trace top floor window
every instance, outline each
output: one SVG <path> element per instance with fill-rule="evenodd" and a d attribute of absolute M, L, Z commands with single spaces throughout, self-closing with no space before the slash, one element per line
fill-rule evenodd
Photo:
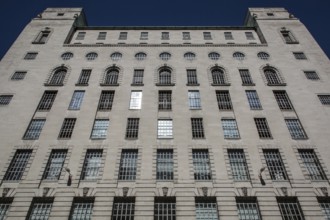
<path fill-rule="evenodd" d="M 14 95 L 0 95 L 0 106 L 7 105 L 9 104 L 13 96 Z"/>
<path fill-rule="evenodd" d="M 119 36 L 119 40 L 127 40 L 127 32 L 120 32 Z"/>
<path fill-rule="evenodd" d="M 42 44 L 46 43 L 46 42 L 48 39 L 50 35 L 50 31 L 48 31 L 44 30 L 46 31 L 41 31 L 33 43 Z"/>
<path fill-rule="evenodd" d="M 282 78 L 281 80 L 279 73 L 273 69 L 269 68 L 265 68 L 267 69 L 264 69 L 264 72 L 267 82 L 268 85 L 286 85 L 282 82 Z"/>
<path fill-rule="evenodd" d="M 164 40 L 169 40 L 170 39 L 169 34 L 169 32 L 162 32 L 161 35 L 161 39 Z"/>
<path fill-rule="evenodd" d="M 225 39 L 228 40 L 233 40 L 234 39 L 232 33 L 233 32 L 224 32 Z"/>
<path fill-rule="evenodd" d="M 282 30 L 281 33 L 282 37 L 283 37 L 286 44 L 290 44 L 299 43 L 295 38 L 291 32 L 287 30 Z"/>
<path fill-rule="evenodd" d="M 246 38 L 248 40 L 255 40 L 254 36 L 252 32 L 245 32 Z"/>
<path fill-rule="evenodd" d="M 204 40 L 212 40 L 211 32 L 203 32 Z"/>
<path fill-rule="evenodd" d="M 105 40 L 106 38 L 107 32 L 99 32 L 97 39 L 98 40 Z"/>
<path fill-rule="evenodd" d="M 62 68 L 55 70 L 55 71 L 52 76 L 49 82 L 49 85 L 63 85 L 64 80 L 67 73 L 67 70 L 63 68 Z"/>
<path fill-rule="evenodd" d="M 196 55 L 195 54 L 191 52 L 188 52 L 184 54 L 184 58 L 187 60 L 191 61 L 195 59 L 196 57 Z"/>
<path fill-rule="evenodd" d="M 182 32 L 183 38 L 183 40 L 190 40 L 191 39 L 190 36 L 190 32 Z"/>
<path fill-rule="evenodd" d="M 147 56 L 147 54 L 142 52 L 138 52 L 140 53 L 135 54 L 135 58 L 138 60 L 145 60 Z"/>
<path fill-rule="evenodd" d="M 71 60 L 69 59 L 73 58 L 74 55 L 72 54 L 74 53 L 68 52 L 64 53 L 61 55 L 62 60 Z"/>
<path fill-rule="evenodd" d="M 268 53 L 264 52 L 259 52 L 257 55 L 259 59 L 264 60 L 269 60 L 270 55 Z"/>
<path fill-rule="evenodd" d="M 141 40 L 148 40 L 148 32 L 141 32 L 140 39 Z"/>
<path fill-rule="evenodd" d="M 164 52 L 159 55 L 160 59 L 166 61 L 170 59 L 171 58 L 171 54 L 166 52 Z"/>
<path fill-rule="evenodd" d="M 220 54 L 215 52 L 212 52 L 208 54 L 208 57 L 212 60 L 219 60 L 220 56 Z"/>
<path fill-rule="evenodd" d="M 243 53 L 239 52 L 235 52 L 233 55 L 234 59 L 239 60 L 244 60 L 245 59 L 245 55 Z"/>
<path fill-rule="evenodd" d="M 89 61 L 95 60 L 98 56 L 98 54 L 94 52 L 89 52 L 91 53 L 86 54 L 86 59 Z"/>
<path fill-rule="evenodd" d="M 113 61 L 117 61 L 121 59 L 122 58 L 122 54 L 118 52 L 114 52 L 116 53 L 112 53 L 110 56 L 110 57 Z"/>
<path fill-rule="evenodd" d="M 24 60 L 35 60 L 38 54 L 37 52 L 29 52 L 25 55 Z"/>
<path fill-rule="evenodd" d="M 307 60 L 307 59 L 306 55 L 302 52 L 293 52 L 294 57 L 298 60 Z"/>
<path fill-rule="evenodd" d="M 76 35 L 76 40 L 84 40 L 86 33 L 87 32 L 78 32 L 77 37 Z"/>

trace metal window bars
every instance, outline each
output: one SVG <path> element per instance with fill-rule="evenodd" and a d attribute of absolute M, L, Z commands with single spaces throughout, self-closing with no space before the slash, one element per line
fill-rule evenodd
<path fill-rule="evenodd" d="M 121 180 L 135 180 L 136 178 L 137 166 L 138 154 L 138 150 L 132 150 L 124 149 L 126 150 L 122 150 L 120 164 L 119 171 L 119 175 L 118 179 Z"/>
<path fill-rule="evenodd" d="M 88 85 L 89 80 L 92 70 L 83 69 L 78 80 L 77 84 L 80 85 Z"/>
<path fill-rule="evenodd" d="M 29 52 L 25 55 L 24 60 L 32 60 L 36 59 L 36 58 L 38 54 L 37 52 Z"/>
<path fill-rule="evenodd" d="M 125 137 L 128 139 L 136 139 L 138 138 L 139 124 L 139 118 L 128 118 L 127 121 L 126 133 Z"/>
<path fill-rule="evenodd" d="M 221 119 L 223 131 L 224 133 L 224 138 L 227 139 L 236 139 L 240 138 L 240 137 L 237 124 L 235 119 Z"/>
<path fill-rule="evenodd" d="M 160 59 L 166 61 L 170 59 L 171 58 L 171 54 L 166 52 L 164 52 L 159 55 Z"/>
<path fill-rule="evenodd" d="M 293 139 L 307 139 L 307 136 L 299 120 L 300 119 L 285 119 L 285 121 L 289 131 L 292 138 Z"/>
<path fill-rule="evenodd" d="M 256 91 L 254 90 L 246 90 L 246 94 L 251 111 L 252 110 L 258 110 L 262 109 L 262 107 L 258 96 Z"/>
<path fill-rule="evenodd" d="M 85 158 L 81 175 L 81 180 L 93 180 L 97 179 L 101 165 L 102 157 L 103 150 L 87 150 Z"/>
<path fill-rule="evenodd" d="M 106 110 L 111 110 L 112 108 L 112 106 L 114 98 L 115 91 L 102 91 L 100 97 L 99 103 L 98 105 L 98 109 L 99 111 Z"/>
<path fill-rule="evenodd" d="M 280 109 L 283 110 L 293 110 L 293 107 L 287 94 L 286 91 L 273 91 L 274 95 Z"/>
<path fill-rule="evenodd" d="M 158 80 L 160 85 L 171 85 L 172 82 L 171 71 L 167 69 L 162 69 L 159 73 L 159 80 Z"/>
<path fill-rule="evenodd" d="M 222 85 L 226 84 L 226 81 L 224 71 L 220 69 L 213 69 L 211 73 L 212 77 L 212 81 L 214 85 Z"/>
<path fill-rule="evenodd" d="M 142 69 L 136 69 L 138 70 L 134 70 L 133 80 L 132 84 L 135 85 L 141 85 L 143 84 L 144 70 Z"/>
<path fill-rule="evenodd" d="M 279 85 L 283 84 L 283 83 L 281 79 L 276 71 L 272 69 L 265 69 L 264 72 L 268 85 Z"/>
<path fill-rule="evenodd" d="M 98 40 L 105 40 L 106 38 L 107 32 L 99 32 L 97 39 Z"/>
<path fill-rule="evenodd" d="M 184 54 L 184 58 L 187 60 L 191 61 L 195 59 L 196 57 L 196 55 L 195 54 L 191 52 L 188 52 Z"/>
<path fill-rule="evenodd" d="M 326 180 L 327 178 L 325 173 L 320 163 L 318 158 L 313 149 L 299 149 L 298 151 L 301 158 L 306 168 L 308 173 L 311 180 Z"/>
<path fill-rule="evenodd" d="M 287 175 L 285 167 L 281 157 L 280 152 L 276 149 L 264 149 L 263 152 L 268 170 L 272 180 L 288 180 L 288 175 Z"/>
<path fill-rule="evenodd" d="M 190 90 L 191 91 L 188 91 L 189 107 L 189 108 L 193 110 L 196 109 L 201 109 L 201 104 L 200 95 L 199 91 L 194 91 Z"/>
<path fill-rule="evenodd" d="M 59 150 L 55 149 L 57 150 L 52 150 L 43 175 L 43 179 L 50 180 L 58 180 L 60 177 L 63 166 L 66 158 L 67 152 L 67 150 Z"/>
<path fill-rule="evenodd" d="M 69 59 L 73 58 L 74 55 L 72 54 L 74 53 L 68 52 L 64 53 L 61 55 L 61 57 L 64 61 L 65 60 L 71 60 Z"/>
<path fill-rule="evenodd" d="M 254 85 L 253 81 L 249 72 L 249 70 L 245 69 L 240 69 L 239 71 L 241 78 L 243 86 L 244 85 Z"/>
<path fill-rule="evenodd" d="M 94 52 L 93 52 L 86 54 L 86 59 L 89 61 L 95 60 L 98 56 L 98 54 Z"/>
<path fill-rule="evenodd" d="M 220 110 L 230 110 L 234 109 L 232 107 L 231 99 L 230 96 L 229 91 L 216 91 L 216 95 L 218 106 Z"/>
<path fill-rule="evenodd" d="M 92 197 L 75 197 L 72 204 L 71 211 L 70 215 L 69 220 L 91 220 L 92 218 L 94 202 L 94 198 Z"/>
<path fill-rule="evenodd" d="M 198 85 L 197 75 L 196 70 L 195 70 L 189 69 L 191 70 L 187 70 L 187 84 L 190 85 Z"/>
<path fill-rule="evenodd" d="M 8 105 L 10 102 L 13 96 L 14 95 L 0 95 L 0 106 L 3 105 Z"/>
<path fill-rule="evenodd" d="M 37 110 L 50 110 L 56 97 L 57 93 L 57 91 L 45 91 L 39 103 Z"/>
<path fill-rule="evenodd" d="M 245 55 L 243 53 L 239 52 L 235 52 L 233 55 L 233 58 L 237 60 L 244 60 L 245 59 Z"/>
<path fill-rule="evenodd" d="M 0 201 L 0 220 L 4 220 L 6 217 L 9 209 L 13 200 L 13 198 L 11 197 L 4 197 L 6 198 L 1 198 Z"/>
<path fill-rule="evenodd" d="M 26 71 L 16 71 L 11 78 L 11 80 L 23 80 L 25 77 L 27 73 Z"/>
<path fill-rule="evenodd" d="M 69 105 L 69 110 L 79 110 L 84 97 L 85 91 L 74 91 L 71 101 Z"/>
<path fill-rule="evenodd" d="M 196 220 L 218 220 L 218 212 L 216 198 L 214 197 L 195 197 L 195 204 L 196 216 Z"/>
<path fill-rule="evenodd" d="M 43 127 L 46 120 L 47 119 L 32 119 L 30 123 L 24 136 L 24 140 L 25 139 L 35 140 L 39 138 L 41 132 Z"/>
<path fill-rule="evenodd" d="M 250 177 L 248 168 L 244 152 L 242 149 L 228 149 L 228 153 L 229 161 L 231 169 L 233 179 L 237 181 L 246 181 L 250 180 Z"/>
<path fill-rule="evenodd" d="M 116 53 L 112 53 L 110 57 L 113 61 L 118 61 L 122 58 L 122 54 L 118 52 L 114 52 Z"/>
<path fill-rule="evenodd" d="M 201 139 L 205 138 L 203 124 L 203 119 L 201 118 L 191 118 L 192 130 L 192 138 L 195 139 Z"/>
<path fill-rule="evenodd" d="M 299 203 L 296 197 L 277 197 L 277 200 L 279 208 L 281 213 L 282 219 L 286 219 L 291 220 L 291 219 L 298 220 L 303 220 L 305 219 L 301 208 Z"/>
<path fill-rule="evenodd" d="M 324 198 L 320 197 L 319 196 L 318 201 L 320 206 L 325 218 L 325 220 L 330 220 L 330 199 L 327 197 Z"/>
<path fill-rule="evenodd" d="M 142 61 L 140 60 L 145 60 L 147 56 L 147 54 L 142 52 L 140 52 L 136 54 L 135 57 L 137 60 Z"/>
<path fill-rule="evenodd" d="M 272 137 L 269 127 L 268 126 L 268 124 L 266 118 L 254 118 L 254 119 L 258 133 L 260 138 L 267 139 L 273 138 Z"/>
<path fill-rule="evenodd" d="M 134 220 L 135 208 L 135 197 L 115 197 L 114 199 L 112 211 L 111 220 Z"/>
<path fill-rule="evenodd" d="M 7 170 L 3 179 L 9 181 L 16 181 L 21 179 L 22 177 L 29 160 L 32 153 L 32 150 L 17 150 Z"/>
<path fill-rule="evenodd" d="M 321 79 L 319 77 L 318 75 L 315 71 L 304 71 L 304 73 L 307 79 L 316 81 Z"/>
<path fill-rule="evenodd" d="M 156 164 L 157 168 L 157 180 L 173 180 L 173 171 L 174 167 L 173 156 L 173 150 L 171 149 L 161 149 L 157 150 L 157 159 Z"/>
<path fill-rule="evenodd" d="M 208 54 L 208 57 L 212 60 L 219 60 L 220 56 L 220 54 L 215 52 L 212 52 Z"/>
<path fill-rule="evenodd" d="M 111 69 L 109 70 L 108 70 L 105 76 L 104 83 L 106 85 L 117 85 L 118 83 L 119 71 L 115 69 Z"/>
<path fill-rule="evenodd" d="M 157 137 L 160 138 L 172 138 L 173 136 L 173 123 L 171 119 L 159 119 L 158 122 L 158 126 Z"/>
<path fill-rule="evenodd" d="M 95 119 L 94 125 L 92 130 L 91 139 L 105 139 L 107 136 L 107 132 L 109 124 L 109 119 Z"/>
<path fill-rule="evenodd" d="M 62 85 L 64 81 L 66 74 L 67 74 L 67 70 L 65 69 L 59 69 L 55 71 L 52 76 L 49 82 L 49 85 Z"/>
<path fill-rule="evenodd" d="M 323 105 L 330 105 L 330 95 L 318 95 L 318 97 L 320 101 Z"/>
<path fill-rule="evenodd" d="M 176 198 L 174 197 L 155 197 L 154 202 L 154 220 L 176 220 Z"/>
<path fill-rule="evenodd" d="M 240 197 L 236 197 L 236 204 L 238 212 L 239 219 L 242 220 L 261 220 L 261 216 L 259 208 L 257 201 L 255 197 L 250 198 Z"/>
<path fill-rule="evenodd" d="M 294 57 L 298 60 L 306 60 L 307 59 L 306 55 L 302 52 L 293 52 Z"/>
<path fill-rule="evenodd" d="M 268 53 L 264 52 L 259 52 L 257 55 L 258 58 L 262 60 L 267 60 L 271 57 L 270 56 Z"/>
<path fill-rule="evenodd" d="M 194 171 L 194 179 L 197 180 L 210 180 L 212 179 L 211 174 L 211 170 L 210 163 L 209 154 L 208 150 L 200 149 L 202 150 L 193 150 L 192 152 Z"/>
<path fill-rule="evenodd" d="M 158 109 L 161 110 L 171 110 L 172 108 L 172 91 L 159 91 L 158 98 Z"/>
<path fill-rule="evenodd" d="M 26 219 L 29 220 L 48 220 L 50 215 L 51 210 L 53 203 L 53 198 L 34 198 L 31 204 L 31 206 L 29 212 L 29 213 Z"/>
<path fill-rule="evenodd" d="M 59 138 L 63 138 L 65 139 L 67 138 L 71 138 L 76 121 L 76 118 L 65 118 L 62 125 L 59 135 L 58 139 Z"/>

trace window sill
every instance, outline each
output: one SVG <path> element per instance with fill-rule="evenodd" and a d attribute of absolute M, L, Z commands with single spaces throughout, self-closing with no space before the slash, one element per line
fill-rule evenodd
<path fill-rule="evenodd" d="M 255 86 L 255 83 L 246 84 L 242 83 L 242 86 Z"/>
<path fill-rule="evenodd" d="M 63 82 L 62 84 L 53 84 L 45 83 L 44 86 L 54 86 L 59 87 L 60 86 L 64 86 Z"/>
<path fill-rule="evenodd" d="M 223 109 L 219 108 L 220 111 L 229 112 L 233 111 L 233 109 Z"/>
<path fill-rule="evenodd" d="M 175 84 L 174 83 L 168 84 L 164 84 L 156 83 L 156 86 L 175 86 Z"/>
<path fill-rule="evenodd" d="M 158 109 L 158 111 L 163 111 L 168 112 L 172 111 L 171 107 L 170 109 Z"/>
<path fill-rule="evenodd" d="M 125 140 L 131 141 L 138 140 L 138 138 L 125 138 Z"/>
<path fill-rule="evenodd" d="M 231 84 L 230 83 L 220 84 L 215 84 L 213 83 L 210 85 L 215 86 L 230 86 Z"/>
<path fill-rule="evenodd" d="M 171 140 L 175 138 L 172 137 L 157 137 L 158 140 Z"/>
<path fill-rule="evenodd" d="M 296 141 L 303 140 L 308 140 L 308 138 L 307 137 L 301 138 L 294 138 L 292 137 L 293 140 L 298 140 Z"/>
<path fill-rule="evenodd" d="M 258 137 L 262 140 L 273 140 L 273 137 Z"/>
<path fill-rule="evenodd" d="M 99 137 L 101 138 L 94 137 L 89 138 L 92 140 L 105 140 L 107 138 L 105 137 Z"/>
<path fill-rule="evenodd" d="M 38 138 L 22 138 L 22 140 L 33 141 L 40 139 Z"/>
<path fill-rule="evenodd" d="M 293 41 L 295 42 L 286 42 L 286 44 L 299 44 L 299 42 L 297 41 Z"/>
<path fill-rule="evenodd" d="M 139 84 L 133 84 L 132 82 L 131 86 L 144 86 L 144 84 L 143 83 Z"/>
<path fill-rule="evenodd" d="M 112 84 L 100 83 L 100 86 L 119 86 L 118 82 L 117 84 Z"/>
<path fill-rule="evenodd" d="M 110 109 L 99 109 L 96 111 L 103 112 L 107 112 L 112 110 Z"/>
<path fill-rule="evenodd" d="M 268 86 L 286 86 L 286 83 L 277 84 L 273 84 L 267 83 Z"/>
<path fill-rule="evenodd" d="M 45 44 L 45 42 L 32 42 L 32 44 Z"/>
<path fill-rule="evenodd" d="M 195 84 L 188 84 L 187 82 L 186 86 L 199 86 L 200 84 L 199 83 Z"/>
<path fill-rule="evenodd" d="M 77 83 L 74 85 L 79 86 L 88 86 L 90 84 L 87 83 L 83 84 Z"/>
<path fill-rule="evenodd" d="M 240 140 L 241 138 L 240 137 L 236 138 L 224 137 L 225 140 Z"/>

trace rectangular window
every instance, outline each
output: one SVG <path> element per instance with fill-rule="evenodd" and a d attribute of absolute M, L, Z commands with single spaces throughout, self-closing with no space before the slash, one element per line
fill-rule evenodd
<path fill-rule="evenodd" d="M 119 175 L 118 179 L 121 180 L 135 180 L 136 178 L 137 166 L 138 154 L 138 150 L 123 149 L 121 155 L 120 165 L 119 170 Z"/>
<path fill-rule="evenodd" d="M 127 119 L 126 136 L 124 136 L 128 139 L 136 139 L 138 138 L 139 124 L 139 118 L 129 118 Z"/>
<path fill-rule="evenodd" d="M 89 80 L 91 73 L 92 70 L 84 69 L 83 69 L 78 80 L 77 85 L 88 85 Z"/>
<path fill-rule="evenodd" d="M 318 158 L 313 149 L 299 149 L 298 151 L 301 159 L 303 162 L 308 172 L 309 176 L 311 180 L 326 180 L 327 178 L 322 167 Z"/>
<path fill-rule="evenodd" d="M 39 103 L 37 110 L 46 111 L 50 110 L 53 104 L 57 94 L 57 91 L 45 91 Z"/>
<path fill-rule="evenodd" d="M 240 137 L 236 121 L 235 119 L 221 119 L 222 125 L 224 136 L 225 139 L 236 139 L 240 138 Z"/>
<path fill-rule="evenodd" d="M 174 197 L 155 197 L 154 202 L 154 220 L 176 220 L 176 198 Z"/>
<path fill-rule="evenodd" d="M 143 85 L 144 70 L 142 69 L 135 69 L 134 72 L 133 78 L 132 85 Z"/>
<path fill-rule="evenodd" d="M 205 40 L 212 40 L 211 32 L 203 32 L 204 41 Z"/>
<path fill-rule="evenodd" d="M 131 91 L 130 104 L 129 109 L 141 109 L 142 103 L 142 91 Z"/>
<path fill-rule="evenodd" d="M 318 75 L 315 71 L 304 71 L 304 73 L 307 79 L 316 81 L 321 79 L 319 77 Z"/>
<path fill-rule="evenodd" d="M 195 139 L 201 139 L 205 138 L 203 124 L 203 119 L 201 118 L 191 118 L 192 130 L 192 138 Z"/>
<path fill-rule="evenodd" d="M 329 197 L 318 197 L 318 201 L 321 209 L 324 215 L 325 219 L 326 220 L 330 220 L 330 201 Z"/>
<path fill-rule="evenodd" d="M 306 60 L 307 59 L 306 55 L 302 52 L 293 52 L 294 57 L 298 60 Z"/>
<path fill-rule="evenodd" d="M 174 165 L 173 156 L 173 150 L 171 149 L 158 149 L 157 152 L 157 159 L 156 163 L 157 167 L 157 180 L 173 180 Z"/>
<path fill-rule="evenodd" d="M 50 35 L 50 31 L 41 31 L 33 43 L 36 44 L 45 44 L 48 39 Z"/>
<path fill-rule="evenodd" d="M 76 35 L 76 40 L 84 40 L 86 33 L 87 32 L 78 32 L 77 37 Z"/>
<path fill-rule="evenodd" d="M 248 69 L 241 69 L 239 70 L 242 82 L 242 85 L 254 85 L 254 84 Z"/>
<path fill-rule="evenodd" d="M 236 202 L 238 213 L 239 219 L 242 220 L 261 220 L 261 217 L 257 200 L 255 197 L 236 197 Z"/>
<path fill-rule="evenodd" d="M 112 107 L 115 91 L 102 91 L 100 97 L 98 108 L 99 111 L 104 111 L 113 109 L 112 108 Z"/>
<path fill-rule="evenodd" d="M 200 95 L 199 91 L 195 91 L 189 90 L 188 92 L 189 104 L 189 108 L 193 110 L 196 109 L 201 109 L 201 104 Z"/>
<path fill-rule="evenodd" d="M 280 109 L 283 110 L 293 110 L 293 107 L 287 94 L 286 91 L 273 91 L 275 98 L 278 104 Z"/>
<path fill-rule="evenodd" d="M 127 40 L 127 32 L 120 32 L 119 36 L 119 40 Z"/>
<path fill-rule="evenodd" d="M 70 214 L 69 220 L 91 220 L 92 218 L 93 209 L 94 203 L 94 197 L 75 197 L 73 201 L 71 209 Z"/>
<path fill-rule="evenodd" d="M 228 155 L 231 169 L 232 173 L 232 176 L 235 181 L 246 181 L 250 180 L 250 177 L 248 168 L 245 156 L 243 149 L 228 149 Z"/>
<path fill-rule="evenodd" d="M 288 219 L 303 220 L 305 219 L 301 208 L 297 198 L 295 197 L 277 197 L 277 201 L 281 212 L 282 219 Z"/>
<path fill-rule="evenodd" d="M 168 138 L 173 138 L 173 123 L 171 119 L 159 119 L 158 122 L 158 133 L 157 137 L 161 139 Z"/>
<path fill-rule="evenodd" d="M 9 209 L 13 200 L 13 198 L 3 197 L 4 198 L 0 198 L 0 220 L 5 220 L 6 217 Z"/>
<path fill-rule="evenodd" d="M 134 220 L 135 208 L 135 197 L 114 197 L 111 220 Z"/>
<path fill-rule="evenodd" d="M 199 85 L 197 78 L 197 75 L 196 70 L 192 69 L 188 69 L 190 70 L 187 70 L 187 85 Z"/>
<path fill-rule="evenodd" d="M 101 166 L 102 156 L 103 151 L 101 150 L 87 150 L 83 166 L 81 176 L 81 180 L 93 180 L 97 179 L 99 174 L 99 170 Z"/>
<path fill-rule="evenodd" d="M 272 180 L 288 180 L 288 178 L 285 167 L 282 160 L 280 153 L 278 149 L 264 149 L 263 152 L 266 162 L 268 170 Z"/>
<path fill-rule="evenodd" d="M 31 220 L 48 220 L 50 215 L 51 210 L 53 203 L 54 198 L 52 197 L 34 197 L 31 204 L 30 208 L 28 212 L 27 217 L 26 219 Z"/>
<path fill-rule="evenodd" d="M 107 132 L 109 124 L 109 119 L 95 119 L 94 125 L 92 130 L 91 139 L 105 139 L 107 136 Z"/>
<path fill-rule="evenodd" d="M 193 150 L 192 152 L 194 171 L 194 179 L 197 180 L 210 180 L 212 179 L 211 174 L 211 169 L 208 150 L 200 149 L 202 150 Z"/>
<path fill-rule="evenodd" d="M 234 39 L 232 35 L 232 32 L 224 32 L 225 39 L 228 40 L 233 40 Z"/>
<path fill-rule="evenodd" d="M 6 105 L 10 105 L 9 104 L 12 99 L 13 95 L 0 95 L 0 106 Z"/>
<path fill-rule="evenodd" d="M 245 90 L 246 94 L 249 104 L 251 110 L 258 110 L 262 109 L 262 108 L 257 92 L 254 90 Z"/>
<path fill-rule="evenodd" d="M 3 179 L 3 180 L 12 181 L 20 180 L 22 177 L 29 160 L 32 153 L 32 150 L 17 150 L 9 166 Z"/>
<path fill-rule="evenodd" d="M 65 118 L 60 131 L 58 139 L 59 138 L 65 138 L 63 139 L 71 138 L 76 121 L 76 118 Z"/>
<path fill-rule="evenodd" d="M 16 71 L 11 78 L 11 80 L 16 80 L 14 81 L 23 80 L 24 79 L 27 73 L 26 71 Z"/>
<path fill-rule="evenodd" d="M 32 119 L 27 129 L 23 139 L 36 140 L 39 138 L 41 132 L 43 127 L 46 120 L 47 119 Z"/>
<path fill-rule="evenodd" d="M 254 36 L 252 32 L 245 32 L 246 39 L 249 40 L 255 40 Z"/>
<path fill-rule="evenodd" d="M 161 35 L 161 39 L 164 40 L 169 40 L 169 32 L 162 32 Z"/>
<path fill-rule="evenodd" d="M 37 52 L 29 52 L 25 55 L 24 60 L 32 60 L 36 59 L 36 58 L 38 54 Z"/>
<path fill-rule="evenodd" d="M 183 40 L 190 40 L 191 39 L 190 36 L 190 32 L 182 32 L 183 38 Z"/>
<path fill-rule="evenodd" d="M 285 121 L 289 131 L 292 138 L 293 139 L 307 139 L 307 135 L 306 135 L 304 130 L 299 120 L 300 119 L 285 119 Z"/>
<path fill-rule="evenodd" d="M 158 109 L 161 110 L 171 110 L 172 108 L 172 91 L 159 91 L 158 96 Z"/>
<path fill-rule="evenodd" d="M 59 150 L 55 149 L 57 150 L 52 150 L 43 175 L 43 179 L 50 180 L 58 180 L 60 177 L 66 157 L 67 153 L 67 150 Z"/>
<path fill-rule="evenodd" d="M 99 32 L 97 39 L 98 40 L 105 40 L 107 35 L 107 32 Z"/>
<path fill-rule="evenodd" d="M 216 91 L 216 95 L 218 106 L 220 110 L 230 110 L 234 109 L 232 107 L 231 99 L 230 96 L 229 91 Z"/>
<path fill-rule="evenodd" d="M 148 40 L 148 32 L 141 32 L 140 39 L 141 40 Z"/>
<path fill-rule="evenodd" d="M 69 107 L 69 110 L 79 110 L 84 97 L 85 91 L 74 91 Z"/>
<path fill-rule="evenodd" d="M 298 42 L 290 31 L 281 31 L 281 33 L 285 41 L 285 43 L 289 44 L 298 43 Z"/>
<path fill-rule="evenodd" d="M 195 197 L 195 204 L 196 216 L 196 220 L 218 220 L 218 213 L 217 206 L 216 197 L 210 197 L 206 196 L 208 197 Z"/>
<path fill-rule="evenodd" d="M 318 97 L 320 101 L 323 105 L 330 105 L 330 95 L 318 95 Z"/>
<path fill-rule="evenodd" d="M 254 119 L 256 126 L 256 127 L 258 131 L 259 137 L 263 139 L 271 139 L 272 137 L 266 118 L 254 118 Z"/>

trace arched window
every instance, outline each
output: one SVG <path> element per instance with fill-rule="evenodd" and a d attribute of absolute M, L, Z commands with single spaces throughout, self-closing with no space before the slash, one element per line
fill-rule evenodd
<path fill-rule="evenodd" d="M 166 68 L 164 68 L 160 70 L 159 73 L 159 84 L 162 85 L 171 85 L 172 82 L 171 75 L 172 74 L 170 70 Z"/>
<path fill-rule="evenodd" d="M 239 52 L 235 52 L 233 55 L 234 59 L 239 60 L 244 60 L 245 59 L 245 55 L 243 53 Z"/>
<path fill-rule="evenodd" d="M 61 56 L 62 59 L 65 60 L 71 60 L 69 59 L 73 58 L 73 53 L 69 52 L 65 52 L 67 53 L 63 53 Z"/>
<path fill-rule="evenodd" d="M 55 71 L 52 76 L 49 82 L 50 85 L 63 85 L 64 80 L 67 73 L 67 70 L 63 68 L 62 68 L 55 70 Z"/>
<path fill-rule="evenodd" d="M 184 58 L 187 60 L 191 61 L 195 59 L 196 57 L 196 55 L 195 54 L 191 52 L 188 52 L 184 54 Z"/>
<path fill-rule="evenodd" d="M 145 60 L 147 56 L 145 53 L 141 52 L 140 52 L 136 54 L 135 57 L 137 60 Z"/>
<path fill-rule="evenodd" d="M 266 68 L 265 70 L 264 68 L 264 72 L 268 85 L 278 85 L 283 84 L 283 83 L 279 75 L 275 70 L 270 68 Z"/>
<path fill-rule="evenodd" d="M 117 85 L 118 83 L 119 71 L 116 69 L 109 69 L 106 73 L 104 81 L 104 84 L 109 85 Z"/>
<path fill-rule="evenodd" d="M 268 53 L 264 52 L 259 52 L 257 55 L 259 59 L 266 60 L 268 60 L 270 56 Z"/>
<path fill-rule="evenodd" d="M 94 52 L 90 52 L 92 53 L 88 53 L 86 56 L 86 59 L 90 61 L 93 60 L 95 60 L 98 56 L 98 54 Z"/>
<path fill-rule="evenodd" d="M 218 60 L 220 58 L 220 54 L 215 52 L 212 52 L 208 54 L 208 57 L 212 60 Z"/>
<path fill-rule="evenodd" d="M 218 68 L 211 70 L 212 77 L 212 81 L 214 85 L 222 85 L 226 84 L 226 79 L 225 74 L 223 70 L 219 68 Z"/>
<path fill-rule="evenodd" d="M 159 55 L 160 59 L 164 60 L 165 61 L 169 60 L 171 58 L 171 54 L 166 52 L 164 52 Z"/>
<path fill-rule="evenodd" d="M 116 53 L 112 53 L 111 56 L 110 56 L 113 61 L 117 61 L 121 59 L 122 58 L 122 54 L 118 52 L 114 52 Z"/>

